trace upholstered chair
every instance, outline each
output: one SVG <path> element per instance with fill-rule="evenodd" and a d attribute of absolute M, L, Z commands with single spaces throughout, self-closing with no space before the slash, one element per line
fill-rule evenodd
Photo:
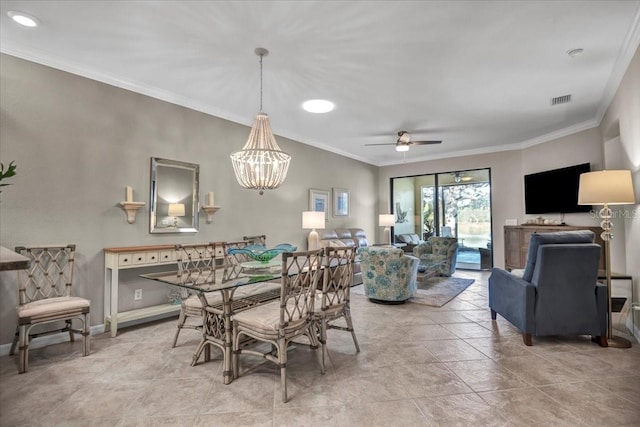
<path fill-rule="evenodd" d="M 182 283 L 193 283 L 198 284 L 215 282 L 216 274 L 216 258 L 222 260 L 222 243 L 208 243 L 204 244 L 175 244 L 175 251 L 178 268 L 178 277 Z M 203 306 L 201 301 L 197 294 L 191 295 L 183 288 L 181 308 L 172 347 L 176 347 L 181 329 L 186 329 L 202 330 Z M 218 291 L 204 294 L 209 304 L 216 304 L 222 301 Z M 194 321 L 186 321 L 190 318 L 194 318 Z M 218 251 L 219 257 L 215 257 Z"/>
<path fill-rule="evenodd" d="M 381 246 L 359 248 L 358 252 L 360 258 L 365 294 L 371 301 L 381 303 L 402 303 L 414 295 L 417 289 L 417 280 L 418 258 L 408 255 L 401 249 L 393 247 Z"/>
<path fill-rule="evenodd" d="M 325 365 L 327 334 L 328 329 L 350 332 L 357 352 L 361 352 L 355 332 L 351 315 L 350 302 L 350 289 L 352 281 L 354 261 L 357 249 L 353 246 L 340 248 L 330 247 L 324 248 L 324 259 L 321 279 L 322 283 L 316 292 L 312 318 L 316 325 L 321 352 L 321 368 L 323 375 L 325 371 Z"/>
<path fill-rule="evenodd" d="M 426 270 L 435 271 L 436 275 L 445 276 L 450 276 L 455 272 L 458 246 L 458 242 L 456 238 L 432 236 L 427 239 L 427 241 L 418 245 L 413 249 L 413 253 L 420 261 L 420 268 Z"/>
<path fill-rule="evenodd" d="M 489 305 L 493 321 L 498 313 L 522 332 L 524 343 L 528 346 L 532 345 L 532 336 L 559 335 L 591 335 L 593 340 L 606 348 L 607 314 L 607 286 L 597 283 L 600 249 L 599 245 L 594 243 L 594 233 L 588 230 L 551 233 L 531 234 L 526 267 L 521 277 L 499 268 L 493 268 L 488 283 Z"/>
<path fill-rule="evenodd" d="M 28 369 L 28 355 L 29 345 L 32 337 L 59 332 L 69 332 L 70 341 L 74 341 L 74 333 L 82 335 L 83 343 L 82 355 L 87 356 L 90 352 L 90 300 L 72 295 L 72 290 L 75 254 L 75 243 L 64 246 L 21 246 L 14 248 L 16 252 L 30 259 L 31 263 L 27 269 L 18 271 L 19 298 L 18 315 L 18 321 L 16 335 L 10 350 L 10 354 L 14 354 L 17 345 L 19 349 L 18 373 L 25 373 Z M 54 330 L 42 331 L 36 334 L 31 333 L 32 327 L 48 323 L 55 323 L 64 321 L 65 327 Z M 82 329 L 73 329 L 72 322 L 75 318 L 82 323 Z"/>
<path fill-rule="evenodd" d="M 286 376 L 287 354 L 289 344 L 297 337 L 306 336 L 316 350 L 318 345 L 314 321 L 312 317 L 316 291 L 318 287 L 323 257 L 322 250 L 305 252 L 282 253 L 281 300 L 260 305 L 233 315 L 233 365 L 234 377 L 238 378 L 240 374 L 240 355 L 258 356 L 276 364 L 280 369 L 282 400 L 284 404 L 288 401 Z M 243 344 L 245 337 L 271 346 L 255 346 Z M 319 363 L 321 357 L 318 352 Z"/>

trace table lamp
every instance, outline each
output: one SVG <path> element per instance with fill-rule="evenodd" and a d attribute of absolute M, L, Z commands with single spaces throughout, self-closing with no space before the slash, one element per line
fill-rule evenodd
<path fill-rule="evenodd" d="M 178 227 L 178 217 L 184 217 L 185 215 L 185 205 L 181 203 L 170 203 L 168 209 L 168 216 L 173 217 L 174 217 L 174 227 Z"/>
<path fill-rule="evenodd" d="M 395 225 L 395 214 L 379 214 L 379 225 L 385 227 L 384 231 L 384 235 L 383 244 L 391 244 L 391 232 L 390 227 Z"/>
<path fill-rule="evenodd" d="M 610 241 L 613 237 L 611 231 L 612 225 L 611 220 L 612 212 L 608 205 L 636 204 L 635 199 L 631 171 L 627 170 L 605 170 L 580 174 L 578 205 L 603 205 L 603 208 L 599 211 L 599 215 L 602 219 L 601 226 L 603 230 L 601 236 L 605 244 L 605 255 L 606 281 L 608 297 L 608 323 L 607 338 L 609 346 L 619 348 L 630 348 L 632 343 L 623 337 L 613 336 L 612 321 L 612 295 L 610 255 Z"/>
<path fill-rule="evenodd" d="M 302 229 L 312 229 L 308 236 L 308 250 L 315 250 L 319 248 L 319 236 L 316 229 L 325 229 L 325 211 L 304 211 L 302 214 Z"/>

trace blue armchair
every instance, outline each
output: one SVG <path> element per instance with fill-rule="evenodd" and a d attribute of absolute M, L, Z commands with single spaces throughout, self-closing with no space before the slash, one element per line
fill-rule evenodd
<path fill-rule="evenodd" d="M 372 302 L 394 304 L 402 303 L 414 295 L 417 289 L 417 279 L 418 259 L 410 255 L 406 255 L 402 249 L 391 247 L 373 246 L 375 247 L 359 247 L 359 255 L 365 294 Z"/>
<path fill-rule="evenodd" d="M 571 231 L 565 232 L 535 234 L 531 235 L 527 258 L 527 263 L 522 278 L 498 268 L 493 268 L 489 281 L 489 303 L 492 319 L 495 320 L 497 312 L 522 332 L 524 343 L 528 346 L 532 345 L 532 336 L 561 335 L 591 335 L 593 341 L 606 348 L 607 344 L 607 287 L 597 283 L 600 248 L 594 241 L 594 233 L 590 231 Z"/>

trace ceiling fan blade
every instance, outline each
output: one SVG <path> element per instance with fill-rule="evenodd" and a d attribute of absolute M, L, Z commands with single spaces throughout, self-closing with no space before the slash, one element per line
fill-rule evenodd
<path fill-rule="evenodd" d="M 396 143 L 377 143 L 375 144 L 363 144 L 366 146 L 373 146 L 390 145 L 396 145 Z"/>
<path fill-rule="evenodd" d="M 428 141 L 411 141 L 410 144 L 413 145 L 428 145 L 439 144 L 443 142 L 440 140 L 430 140 Z"/>

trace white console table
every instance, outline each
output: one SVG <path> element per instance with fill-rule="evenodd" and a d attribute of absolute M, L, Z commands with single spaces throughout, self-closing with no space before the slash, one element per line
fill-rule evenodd
<path fill-rule="evenodd" d="M 152 246 L 104 248 L 105 262 L 104 314 L 105 331 L 110 329 L 112 338 L 116 336 L 119 323 L 168 314 L 179 313 L 180 305 L 171 304 L 167 303 L 123 312 L 118 312 L 118 304 L 119 270 L 126 269 L 142 268 L 163 265 L 176 264 L 175 245 L 158 245 Z"/>

